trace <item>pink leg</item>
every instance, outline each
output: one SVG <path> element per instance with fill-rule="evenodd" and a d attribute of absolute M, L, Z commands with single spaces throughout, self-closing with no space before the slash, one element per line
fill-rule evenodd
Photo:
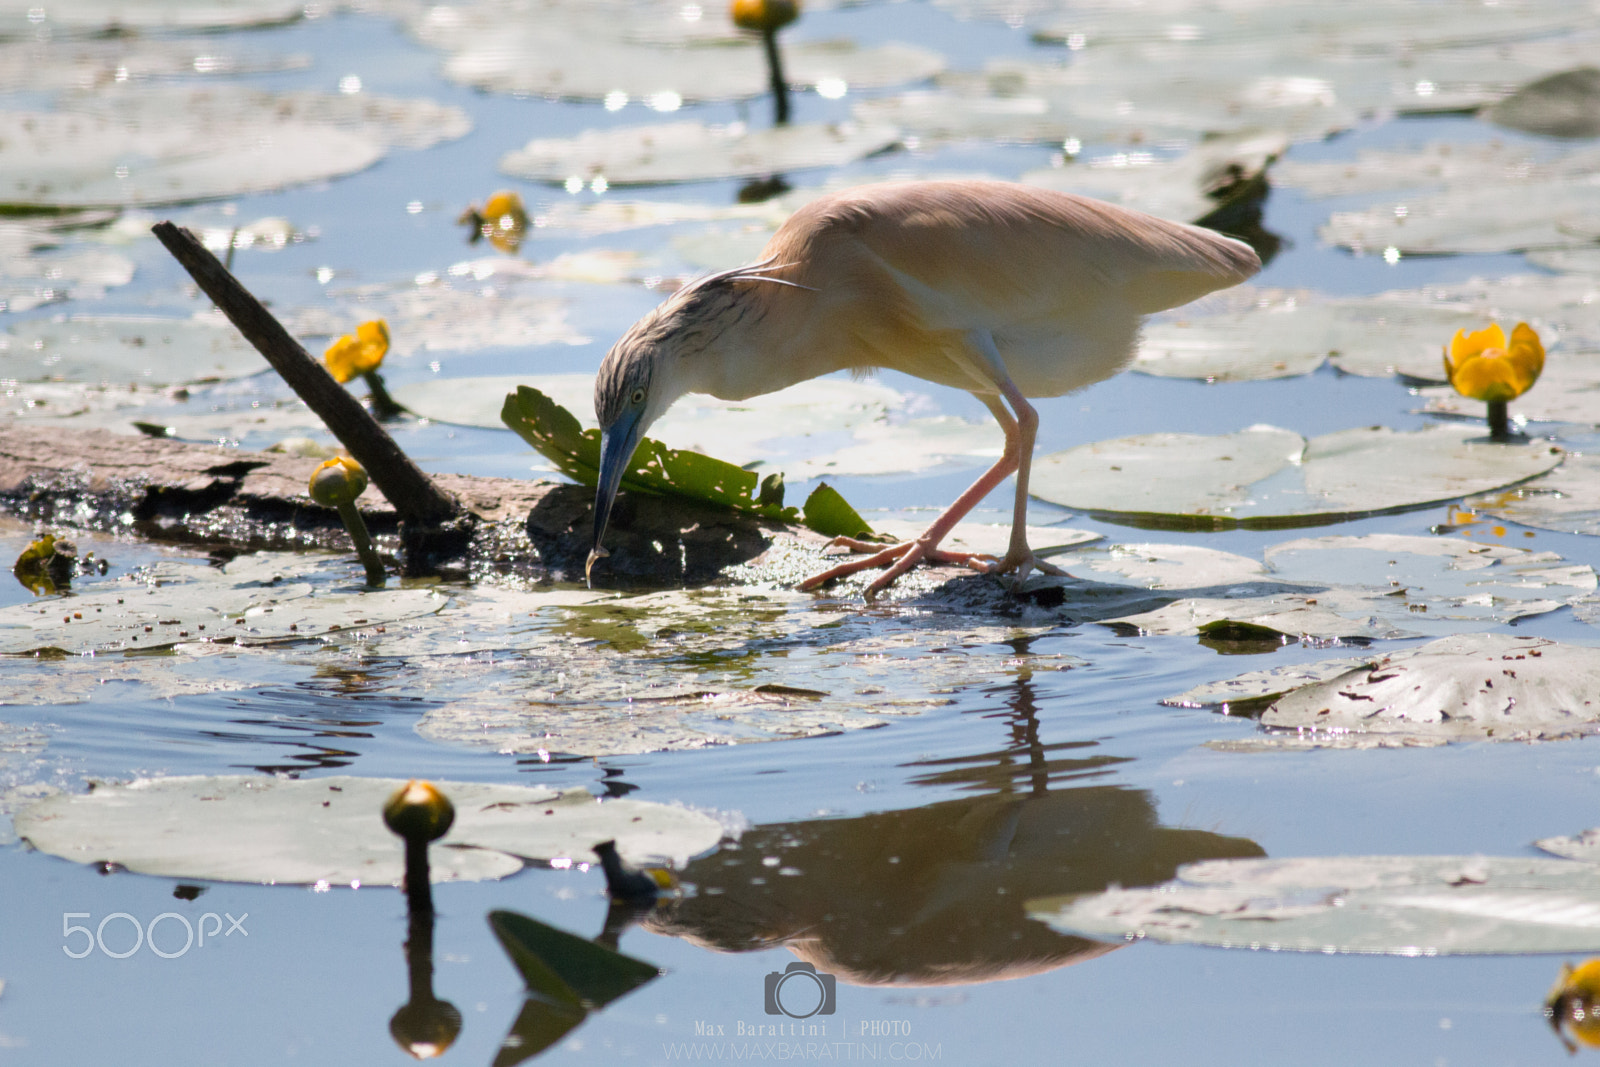
<path fill-rule="evenodd" d="M 1060 569 L 1035 559 L 1026 539 L 1027 488 L 1038 421 L 1037 413 L 1010 379 L 988 333 L 972 335 L 986 370 L 990 370 L 1003 397 L 1017 413 L 1014 417 L 998 396 L 975 393 L 997 419 L 1006 437 L 1002 457 L 914 540 L 879 549 L 868 543 L 840 537 L 832 542 L 872 554 L 840 564 L 803 581 L 796 587 L 804 592 L 869 568 L 889 568 L 868 586 L 864 596 L 870 600 L 921 561 L 954 563 L 992 574 L 1015 572 L 1020 583 L 1032 568 L 1059 575 Z M 1017 474 L 1012 533 L 1005 558 L 998 560 L 976 553 L 951 553 L 938 548 L 943 539 L 977 504 L 1013 473 Z"/>

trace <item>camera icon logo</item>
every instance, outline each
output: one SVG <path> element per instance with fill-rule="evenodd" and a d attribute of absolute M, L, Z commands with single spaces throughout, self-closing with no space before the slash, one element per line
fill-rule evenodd
<path fill-rule="evenodd" d="M 812 964 L 805 962 L 789 963 L 783 972 L 769 972 L 764 978 L 764 1010 L 767 1015 L 783 1014 L 796 1019 L 803 1019 L 815 1015 L 830 1015 L 836 1012 L 835 992 L 836 980 L 834 975 L 818 972 Z"/>

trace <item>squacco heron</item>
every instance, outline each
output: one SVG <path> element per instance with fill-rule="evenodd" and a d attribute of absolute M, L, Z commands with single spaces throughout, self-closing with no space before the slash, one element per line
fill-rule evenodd
<path fill-rule="evenodd" d="M 688 284 L 635 324 L 608 352 L 598 372 L 594 404 L 604 438 L 587 575 L 603 555 L 602 538 L 619 484 L 645 429 L 685 392 L 739 401 L 840 370 L 892 369 L 973 393 L 991 411 L 1005 434 L 1002 457 L 915 540 L 889 546 L 839 539 L 860 556 L 802 582 L 804 590 L 868 568 L 887 568 L 865 592 L 870 599 L 921 561 L 957 564 L 1022 580 L 1031 569 L 1063 573 L 1034 556 L 1026 540 L 1028 480 L 1039 416 L 1026 398 L 1060 396 L 1111 376 L 1130 361 L 1142 316 L 1180 305 L 1254 275 L 1261 263 L 1248 245 L 1201 228 L 1164 220 L 1084 197 L 997 181 L 943 181 L 871 185 L 826 196 L 797 210 L 771 238 L 759 263 L 711 275 Z M 1016 477 L 1012 532 L 1004 558 L 942 550 L 939 544 L 975 505 L 1013 473 Z"/>

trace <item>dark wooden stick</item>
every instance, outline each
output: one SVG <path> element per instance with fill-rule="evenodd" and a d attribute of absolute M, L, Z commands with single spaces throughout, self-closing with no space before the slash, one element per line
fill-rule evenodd
<path fill-rule="evenodd" d="M 367 410 L 325 370 L 189 231 L 164 220 L 153 227 L 155 235 L 244 336 L 260 352 L 362 466 L 405 523 L 432 526 L 452 521 L 464 513 L 458 502 L 440 489 L 418 468 Z"/>

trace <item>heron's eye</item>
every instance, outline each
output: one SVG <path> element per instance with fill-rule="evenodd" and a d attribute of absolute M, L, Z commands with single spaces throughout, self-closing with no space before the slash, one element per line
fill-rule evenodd
<path fill-rule="evenodd" d="M 631 403 L 635 405 L 641 405 L 645 400 L 646 395 L 644 389 L 640 388 L 635 390 L 631 396 Z"/>

